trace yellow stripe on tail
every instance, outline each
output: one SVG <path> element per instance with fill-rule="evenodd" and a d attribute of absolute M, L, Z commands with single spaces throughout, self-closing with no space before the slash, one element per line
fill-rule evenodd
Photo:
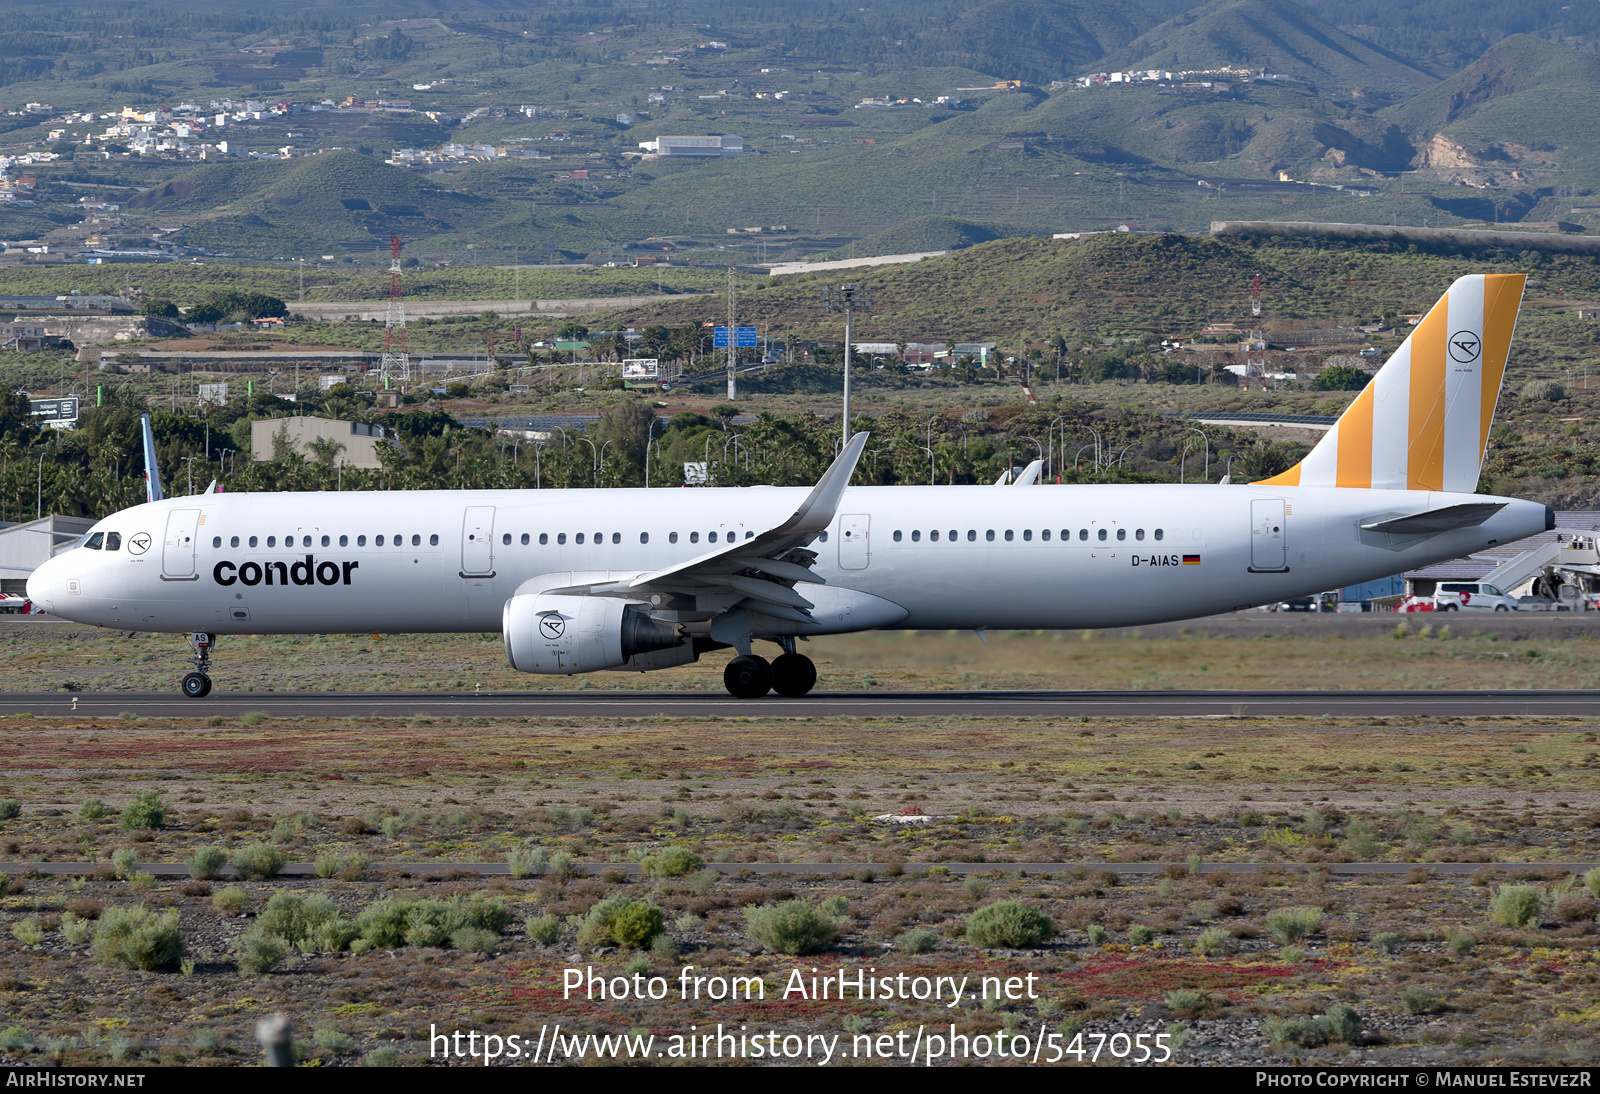
<path fill-rule="evenodd" d="M 1524 286 L 1524 275 L 1469 275 L 1456 280 L 1315 448 L 1296 466 L 1257 485 L 1426 490 L 1472 493 L 1476 490 Z"/>

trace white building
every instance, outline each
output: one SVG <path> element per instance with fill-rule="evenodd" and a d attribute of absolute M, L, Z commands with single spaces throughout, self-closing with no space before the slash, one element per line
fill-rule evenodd
<path fill-rule="evenodd" d="M 741 155 L 744 151 L 742 137 L 730 135 L 715 136 L 661 136 L 653 141 L 640 142 L 639 147 L 647 152 L 663 156 L 716 157 L 728 157 Z"/>

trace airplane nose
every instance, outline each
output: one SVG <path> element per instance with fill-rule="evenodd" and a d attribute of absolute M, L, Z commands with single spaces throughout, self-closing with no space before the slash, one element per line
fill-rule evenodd
<path fill-rule="evenodd" d="M 54 601 L 63 590 L 62 564 L 60 559 L 48 559 L 33 571 L 27 579 L 27 595 L 36 606 L 48 612 L 54 611 Z"/>

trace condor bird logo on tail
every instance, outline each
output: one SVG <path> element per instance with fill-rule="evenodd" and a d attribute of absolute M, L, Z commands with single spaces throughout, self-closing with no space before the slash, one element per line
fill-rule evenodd
<path fill-rule="evenodd" d="M 1300 464 L 1259 484 L 1263 485 L 1475 492 L 1524 286 L 1524 275 L 1470 275 L 1456 280 L 1328 433 Z"/>

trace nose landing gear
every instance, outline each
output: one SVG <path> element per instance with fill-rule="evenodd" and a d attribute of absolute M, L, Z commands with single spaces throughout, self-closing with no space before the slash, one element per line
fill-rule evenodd
<path fill-rule="evenodd" d="M 195 656 L 190 660 L 195 667 L 195 671 L 184 675 L 181 684 L 181 690 L 188 698 L 203 698 L 211 692 L 212 685 L 208 672 L 210 664 L 210 653 L 214 640 L 214 635 L 204 632 L 193 632 L 187 638 Z"/>

